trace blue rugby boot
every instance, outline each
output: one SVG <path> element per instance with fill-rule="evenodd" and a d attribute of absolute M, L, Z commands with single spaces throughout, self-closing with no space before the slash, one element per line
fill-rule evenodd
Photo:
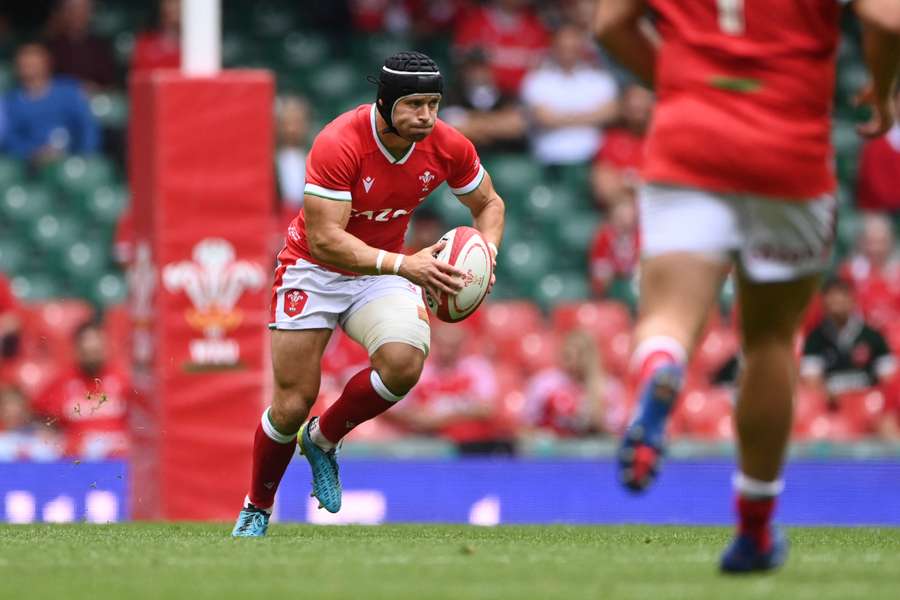
<path fill-rule="evenodd" d="M 232 537 L 264 537 L 266 534 L 270 517 L 270 513 L 264 510 L 258 508 L 249 503 L 239 512 L 236 523 L 232 532 Z"/>
<path fill-rule="evenodd" d="M 720 568 L 722 572 L 732 574 L 774 570 L 783 565 L 787 558 L 789 547 L 787 539 L 779 529 L 773 527 L 770 531 L 770 539 L 769 548 L 762 549 L 757 541 L 745 534 L 736 536 L 721 557 Z"/>
<path fill-rule="evenodd" d="M 660 461 L 664 453 L 665 430 L 668 418 L 680 392 L 684 375 L 684 367 L 676 365 L 666 365 L 658 368 L 650 377 L 642 389 L 637 410 L 623 437 L 618 454 L 619 477 L 624 487 L 634 492 L 642 492 L 657 478 Z"/>
<path fill-rule="evenodd" d="M 305 457 L 311 467 L 313 480 L 311 497 L 317 498 L 319 502 L 319 508 L 323 508 L 331 513 L 337 513 L 341 507 L 342 491 L 337 460 L 338 447 L 325 451 L 312 441 L 309 432 L 309 427 L 319 419 L 315 417 L 302 426 L 298 438 L 301 454 Z"/>

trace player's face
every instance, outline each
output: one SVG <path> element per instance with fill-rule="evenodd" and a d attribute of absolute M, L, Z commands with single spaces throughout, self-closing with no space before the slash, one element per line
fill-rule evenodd
<path fill-rule="evenodd" d="M 392 117 L 394 127 L 402 138 L 413 142 L 420 141 L 430 134 L 434 126 L 436 120 L 440 96 L 436 94 L 424 94 L 407 97 L 399 101 L 395 107 Z"/>

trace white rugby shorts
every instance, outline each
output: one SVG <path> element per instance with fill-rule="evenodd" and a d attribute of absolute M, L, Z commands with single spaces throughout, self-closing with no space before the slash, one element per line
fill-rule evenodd
<path fill-rule="evenodd" d="M 331 271 L 301 258 L 291 263 L 282 262 L 277 271 L 273 289 L 270 329 L 295 330 L 344 327 L 348 320 L 362 308 L 378 299 L 390 296 L 395 310 L 392 318 L 399 321 L 401 315 L 422 321 L 427 329 L 427 314 L 421 288 L 398 275 L 358 276 L 345 275 Z M 407 323 L 396 323 L 399 334 L 398 339 L 403 339 L 403 330 Z M 383 341 L 390 341 L 390 336 L 382 334 Z M 427 341 L 424 349 L 427 355 Z"/>
<path fill-rule="evenodd" d="M 642 186 L 639 198 L 640 229 L 642 256 L 646 258 L 677 252 L 698 253 L 723 262 L 737 260 L 749 278 L 758 282 L 790 281 L 822 271 L 829 266 L 836 225 L 836 199 L 828 194 L 808 201 L 784 201 L 749 195 L 715 193 L 702 190 L 654 184 Z"/>

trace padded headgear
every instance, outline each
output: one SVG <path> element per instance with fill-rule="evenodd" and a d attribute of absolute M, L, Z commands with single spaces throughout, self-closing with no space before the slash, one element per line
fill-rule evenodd
<path fill-rule="evenodd" d="M 443 79 L 435 62 L 423 53 L 411 51 L 403 51 L 395 54 L 386 59 L 378 78 L 377 109 L 388 125 L 389 129 L 394 131 L 392 115 L 397 102 L 407 96 L 418 94 L 434 94 L 443 95 Z"/>

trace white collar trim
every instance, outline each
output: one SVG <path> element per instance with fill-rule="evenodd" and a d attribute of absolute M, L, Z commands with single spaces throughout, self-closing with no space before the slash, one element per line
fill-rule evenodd
<path fill-rule="evenodd" d="M 390 164 L 403 165 L 410 157 L 415 147 L 415 142 L 413 142 L 405 155 L 398 160 L 391 153 L 383 144 L 378 134 L 376 116 L 376 106 L 373 102 L 370 113 L 370 119 L 373 137 L 378 147 Z"/>

